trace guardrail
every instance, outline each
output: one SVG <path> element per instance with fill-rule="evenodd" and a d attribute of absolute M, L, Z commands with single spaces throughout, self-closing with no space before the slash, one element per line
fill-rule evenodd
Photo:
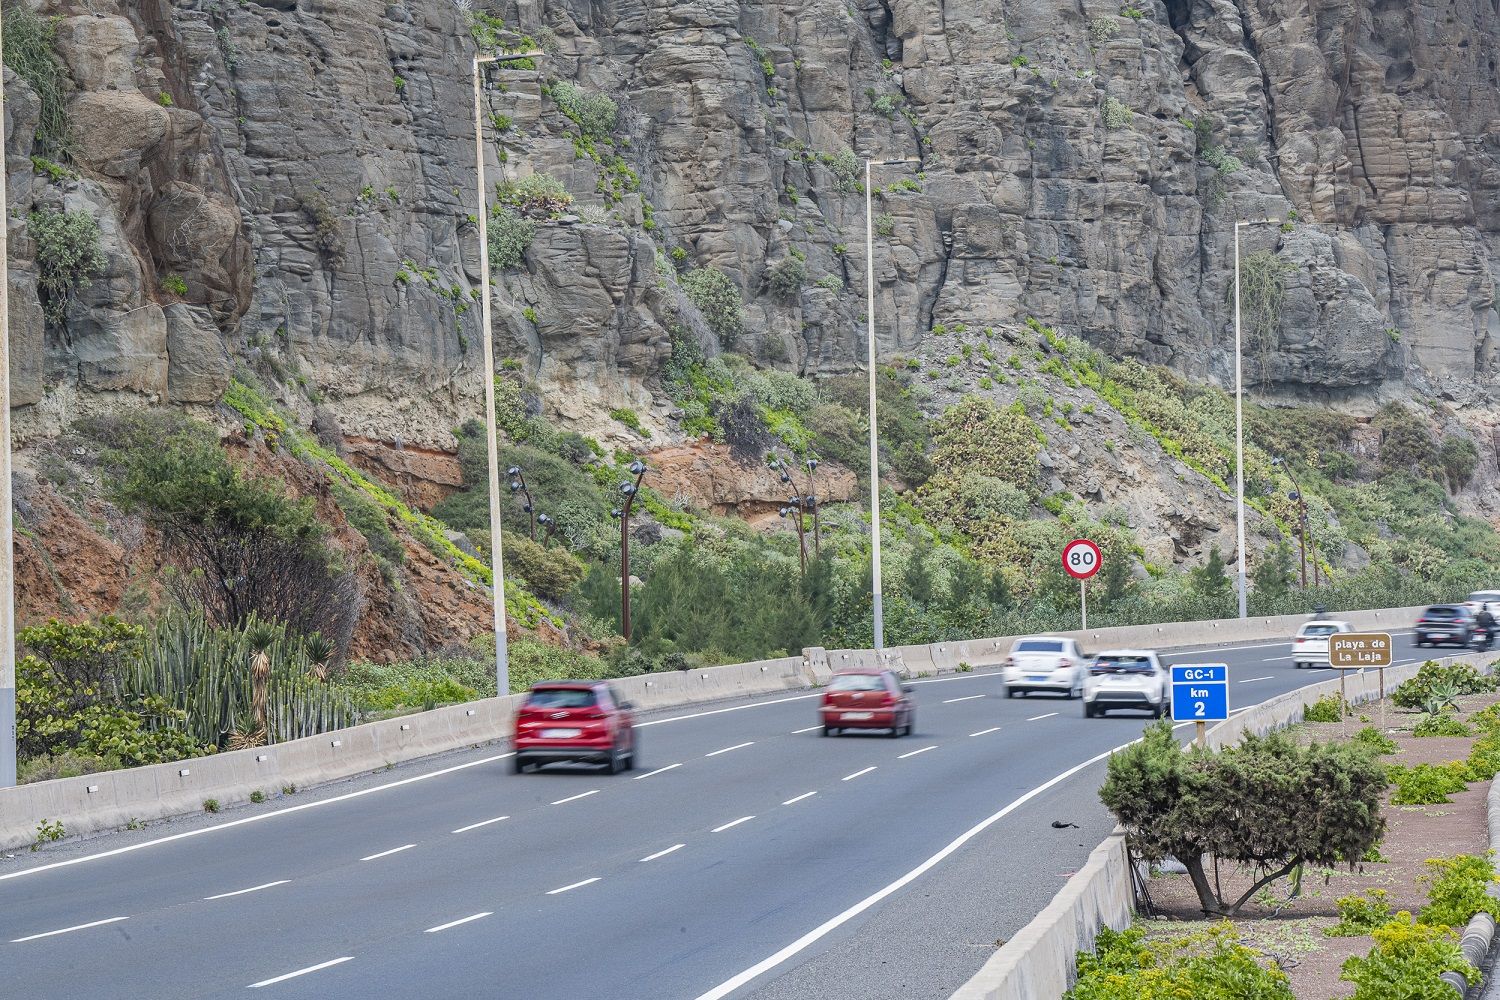
<path fill-rule="evenodd" d="M 433 754 L 509 738 L 520 696 L 510 695 L 375 722 L 266 747 L 220 753 L 179 762 L 114 771 L 0 789 L 0 850 L 32 844 L 43 820 L 61 822 L 69 837 L 118 829 L 133 821 L 148 821 L 197 812 L 210 797 L 224 806 L 247 801 L 256 790 L 273 797 L 285 786 L 304 787 L 353 776 Z M 641 709 L 647 710 L 801 689 L 825 683 L 833 671 L 850 667 L 889 666 L 910 675 L 954 671 L 961 665 L 991 666 L 1002 662 L 1016 636 L 889 648 L 885 651 L 808 648 L 800 656 L 615 679 L 612 683 Z M 1221 644 L 1289 637 L 1308 616 L 1286 616 L 1122 627 L 1051 634 L 1074 638 L 1092 648 Z M 1419 608 L 1356 612 L 1344 616 L 1356 629 L 1369 630 L 1412 621 Z"/>
<path fill-rule="evenodd" d="M 950 1000 L 1058 1000 L 1075 980 L 1076 954 L 1091 949 L 1101 927 L 1123 930 L 1134 918 L 1134 897 L 1123 829 L 1117 828 L 1091 854 L 1085 866 L 1072 876 L 1047 907 L 989 958 L 983 967 L 951 996 Z M 1208 743 L 1216 749 L 1235 742 L 1248 733 L 1259 735 L 1301 721 L 1304 707 L 1321 697 L 1339 694 L 1339 679 L 1314 684 L 1274 698 L 1215 726 L 1208 734 Z M 1380 692 L 1378 673 L 1373 669 L 1360 673 L 1351 672 L 1344 680 L 1346 695 L 1353 704 L 1374 700 Z M 1420 663 L 1385 669 L 1386 692 L 1418 673 Z M 1439 663 L 1467 662 L 1484 670 L 1492 655 L 1446 656 Z M 1491 790 L 1491 830 L 1500 819 L 1500 800 Z"/>

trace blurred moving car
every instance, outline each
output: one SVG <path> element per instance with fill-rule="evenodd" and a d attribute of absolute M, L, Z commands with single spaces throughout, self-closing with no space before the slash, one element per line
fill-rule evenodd
<path fill-rule="evenodd" d="M 1343 621 L 1319 618 L 1305 623 L 1294 638 L 1292 645 L 1292 658 L 1296 668 L 1306 668 L 1326 667 L 1330 666 L 1329 647 L 1329 637 L 1334 634 L 1350 633 L 1352 629 L 1348 623 Z"/>
<path fill-rule="evenodd" d="M 532 768 L 558 762 L 603 764 L 610 774 L 631 770 L 636 766 L 637 744 L 634 734 L 632 706 L 603 681 L 553 681 L 533 684 L 515 719 L 513 771 L 518 774 Z"/>
<path fill-rule="evenodd" d="M 1417 647 L 1440 645 L 1468 646 L 1474 638 L 1476 626 L 1474 614 L 1466 604 L 1429 606 L 1415 623 L 1415 637 Z"/>
<path fill-rule="evenodd" d="M 1500 590 L 1485 590 L 1471 593 L 1463 604 L 1470 611 L 1471 615 L 1476 615 L 1487 606 L 1493 616 L 1500 608 Z"/>
<path fill-rule="evenodd" d="M 1067 638 L 1034 636 L 1018 638 L 1013 644 L 1003 669 L 1006 698 L 1035 691 L 1061 694 L 1070 699 L 1083 695 L 1088 658 L 1075 640 Z"/>
<path fill-rule="evenodd" d="M 845 730 L 856 729 L 888 730 L 892 738 L 910 734 L 913 730 L 915 705 L 911 696 L 912 688 L 903 684 L 893 671 L 873 669 L 848 670 L 835 673 L 823 693 L 820 709 L 823 736 L 833 736 Z"/>
<path fill-rule="evenodd" d="M 1171 704 L 1170 671 L 1152 650 L 1116 650 L 1099 653 L 1089 668 L 1084 691 L 1084 714 L 1086 718 L 1103 717 L 1110 709 L 1133 709 L 1150 711 L 1155 719 L 1169 715 Z"/>

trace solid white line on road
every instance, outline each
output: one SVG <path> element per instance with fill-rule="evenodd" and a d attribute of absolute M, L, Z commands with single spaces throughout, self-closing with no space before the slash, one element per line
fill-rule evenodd
<path fill-rule="evenodd" d="M 581 799 L 598 793 L 599 789 L 595 789 L 552 802 L 551 805 L 560 805 Z"/>
<path fill-rule="evenodd" d="M 796 955 L 827 935 L 906 886 L 936 866 L 982 832 L 1030 800 L 1088 767 L 1131 745 L 1127 743 L 1093 757 L 1059 774 L 1014 800 L 964 833 L 941 850 L 895 881 L 845 910 L 765 959 L 701 995 L 695 1000 L 722 1000 L 741 987 Z"/>
<path fill-rule="evenodd" d="M 360 859 L 361 863 L 386 857 L 412 848 L 416 846 L 415 844 L 408 844 L 399 847 L 367 856 Z"/>
<path fill-rule="evenodd" d="M 640 859 L 640 863 L 650 862 L 670 854 L 684 847 L 685 844 L 678 844 Z"/>
<path fill-rule="evenodd" d="M 790 805 L 816 795 L 817 791 L 811 791 L 794 797 L 783 802 L 782 805 Z"/>
<path fill-rule="evenodd" d="M 578 888 L 592 884 L 601 880 L 600 877 L 594 877 L 556 889 L 547 892 L 548 895 L 555 895 L 567 892 L 572 890 Z"/>
<path fill-rule="evenodd" d="M 232 897 L 250 893 L 284 884 L 288 884 L 290 880 L 279 880 L 249 888 L 224 893 L 208 897 L 204 897 L 204 901 L 209 901 Z"/>
<path fill-rule="evenodd" d="M 382 791 L 449 774 L 466 769 L 492 763 L 515 756 L 514 751 L 495 755 L 313 802 L 304 803 L 188 831 L 67 860 L 55 862 L 0 875 L 0 881 L 32 875 L 42 872 L 115 856 L 183 839 L 217 832 L 256 822 L 297 813 L 307 809 L 319 808 Z"/>
<path fill-rule="evenodd" d="M 1327 672 L 1331 672 L 1332 668 L 1317 668 L 1306 671 L 1310 674 L 1314 673 Z"/>
<path fill-rule="evenodd" d="M 735 750 L 754 745 L 754 741 L 749 741 L 743 743 L 728 747 L 705 754 L 705 757 L 710 757 L 730 752 Z"/>
<path fill-rule="evenodd" d="M 501 816 L 468 825 L 451 831 L 454 834 L 459 834 L 506 820 L 510 816 Z"/>
<path fill-rule="evenodd" d="M 1275 662 L 1286 661 L 1294 659 L 1294 656 L 1286 656 L 1282 657 L 1273 657 L 1263 658 L 1263 662 Z"/>
<path fill-rule="evenodd" d="M 1053 712 L 1026 719 L 1025 721 L 1038 721 L 1047 718 L 1057 716 L 1058 712 Z"/>
<path fill-rule="evenodd" d="M 1266 676 L 1244 679 L 1239 680 L 1238 683 L 1248 683 L 1274 679 L 1271 675 Z"/>
<path fill-rule="evenodd" d="M 13 939 L 10 943 L 20 943 L 67 933 L 126 920 L 129 917 L 121 916 L 92 922 L 56 930 Z"/>
<path fill-rule="evenodd" d="M 971 737 L 975 737 L 990 734 L 999 731 L 1002 727 L 997 726 L 969 734 Z"/>
<path fill-rule="evenodd" d="M 945 700 L 941 703 L 947 704 L 960 702 L 969 700 L 973 700 L 988 697 L 984 693 Z"/>
<path fill-rule="evenodd" d="M 877 769 L 875 766 L 871 766 L 844 777 L 840 780 L 845 781 L 852 780 L 863 775 L 871 772 Z"/>
<path fill-rule="evenodd" d="M 937 748 L 937 745 L 932 745 L 903 754 L 899 755 L 897 759 L 905 759 L 928 751 Z"/>
<path fill-rule="evenodd" d="M 745 816 L 715 828 L 711 830 L 711 833 L 716 833 L 724 831 L 736 826 L 754 819 L 754 815 Z"/>
<path fill-rule="evenodd" d="M 424 933 L 437 933 L 458 926 L 492 915 L 492 910 L 478 913 L 427 929 Z"/>
<path fill-rule="evenodd" d="M 352 960 L 353 956 L 346 956 L 305 968 L 280 976 L 252 984 L 247 988 L 260 988 L 276 984 L 287 980 L 318 971 Z"/>
<path fill-rule="evenodd" d="M 674 769 L 683 765 L 679 762 L 659 768 L 655 770 L 639 775 L 635 776 L 634 780 L 639 780 Z"/>
<path fill-rule="evenodd" d="M 821 725 L 816 725 L 800 729 L 792 732 L 793 735 L 803 734 L 809 732 L 822 728 Z"/>

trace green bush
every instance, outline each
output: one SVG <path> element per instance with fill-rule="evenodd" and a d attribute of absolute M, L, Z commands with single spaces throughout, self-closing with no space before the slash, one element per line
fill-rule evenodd
<path fill-rule="evenodd" d="M 780 261 L 771 268 L 769 275 L 769 282 L 772 293 L 780 299 L 793 299 L 799 294 L 806 279 L 806 266 L 803 260 L 795 256 L 788 256 Z"/>
<path fill-rule="evenodd" d="M 503 552 L 507 573 L 516 575 L 525 581 L 532 592 L 554 601 L 559 601 L 569 594 L 584 577 L 586 570 L 585 564 L 561 546 L 544 547 L 526 536 L 505 532 Z"/>
<path fill-rule="evenodd" d="M 1237 942 L 1232 924 L 1224 921 L 1205 930 L 1169 940 L 1146 940 L 1141 928 L 1130 928 L 1121 933 L 1101 927 L 1093 953 L 1079 953 L 1077 960 L 1078 980 L 1063 1000 L 1225 1000 L 1293 1000 L 1287 976 L 1258 952 Z"/>
<path fill-rule="evenodd" d="M 531 174 L 515 182 L 505 182 L 497 184 L 495 193 L 497 205 L 513 209 L 522 216 L 531 219 L 551 220 L 557 218 L 573 202 L 573 198 L 561 182 L 547 174 Z"/>
<path fill-rule="evenodd" d="M 1478 450 L 1472 439 L 1449 436 L 1445 438 L 1439 450 L 1438 461 L 1447 480 L 1450 491 L 1457 492 L 1467 486 L 1471 479 L 1478 462 Z"/>
<path fill-rule="evenodd" d="M 618 118 L 618 108 L 615 101 L 603 93 L 586 91 L 568 81 L 560 81 L 550 87 L 550 95 L 563 113 L 577 125 L 584 136 L 594 140 L 607 138 L 616 126 Z"/>
<path fill-rule="evenodd" d="M 44 156 L 60 157 L 69 147 L 67 110 L 68 74 L 56 56 L 56 26 L 60 18 L 42 16 L 26 3 L 12 3 L 4 11 L 3 63 L 22 77 L 39 98 L 39 114 L 35 140 Z"/>
<path fill-rule="evenodd" d="M 1337 722 L 1348 712 L 1347 707 L 1342 706 L 1339 697 L 1332 695 L 1326 695 L 1319 698 L 1311 705 L 1305 707 L 1303 719 L 1307 722 Z"/>
<path fill-rule="evenodd" d="M 1500 733 L 1492 729 L 1486 732 L 1471 746 L 1470 753 L 1464 764 L 1466 778 L 1471 781 L 1490 781 L 1500 772 Z"/>
<path fill-rule="evenodd" d="M 1324 930 L 1325 935 L 1336 937 L 1362 936 L 1389 922 L 1391 918 L 1391 910 L 1387 898 L 1388 894 L 1384 889 L 1369 889 L 1363 897 L 1353 895 L 1342 897 L 1337 900 L 1339 923 Z"/>
<path fill-rule="evenodd" d="M 1402 911 L 1390 922 L 1372 932 L 1376 944 L 1366 957 L 1351 956 L 1341 966 L 1341 980 L 1356 984 L 1352 1000 L 1452 1000 L 1454 989 L 1438 977 L 1445 971 L 1460 972 L 1470 983 L 1479 982 L 1480 973 L 1466 962 L 1451 929 L 1412 922 L 1409 912 Z"/>
<path fill-rule="evenodd" d="M 101 236 L 98 224 L 91 215 L 83 211 L 61 212 L 49 209 L 31 212 L 28 221 L 28 231 L 35 243 L 38 274 L 38 288 L 48 320 L 57 323 L 63 320 L 69 298 L 76 290 L 89 287 L 92 279 L 104 271 L 108 262 L 101 248 Z"/>
<path fill-rule="evenodd" d="M 1393 754 L 1398 750 L 1398 746 L 1389 736 L 1372 726 L 1366 726 L 1353 735 L 1354 741 L 1370 748 L 1379 754 Z"/>
<path fill-rule="evenodd" d="M 1490 856 L 1458 855 L 1449 858 L 1428 859 L 1425 863 L 1431 872 L 1422 878 L 1429 883 L 1429 903 L 1419 914 L 1419 921 L 1433 925 L 1445 925 L 1462 929 L 1475 914 L 1485 912 L 1500 921 L 1500 902 L 1488 894 L 1489 887 L 1500 882 Z"/>
<path fill-rule="evenodd" d="M 1413 736 L 1418 737 L 1469 736 L 1473 733 L 1469 727 L 1450 713 L 1425 714 L 1413 729 Z"/>
<path fill-rule="evenodd" d="M 524 254 L 535 238 L 535 223 L 530 219 L 522 217 L 509 207 L 498 207 L 491 213 L 487 234 L 490 265 L 494 269 L 505 270 L 520 266 L 524 258 Z"/>
<path fill-rule="evenodd" d="M 738 287 L 724 272 L 711 268 L 698 268 L 687 271 L 678 280 L 684 292 L 725 347 L 732 349 L 744 330 L 743 305 Z"/>
<path fill-rule="evenodd" d="M 358 708 L 362 714 L 428 710 L 439 705 L 459 703 L 495 695 L 494 663 L 492 659 L 431 657 L 391 664 L 352 663 L 338 683 L 338 687 Z"/>
<path fill-rule="evenodd" d="M 1388 776 L 1397 789 L 1390 799 L 1393 805 L 1415 805 L 1442 804 L 1451 802 L 1447 795 L 1466 790 L 1464 762 L 1455 761 L 1445 765 L 1420 764 L 1410 768 L 1400 765 L 1388 765 Z"/>
<path fill-rule="evenodd" d="M 1435 692 L 1443 693 L 1451 686 L 1453 695 L 1471 695 L 1495 690 L 1496 678 L 1481 675 L 1473 666 L 1461 663 L 1443 666 L 1434 661 L 1429 660 L 1420 667 L 1417 675 L 1400 684 L 1392 696 L 1393 703 L 1398 707 L 1412 709 L 1425 709 L 1432 700 Z"/>
<path fill-rule="evenodd" d="M 638 435 L 644 438 L 650 438 L 652 434 L 649 428 L 645 427 L 640 420 L 639 416 L 632 410 L 627 408 L 616 408 L 609 411 L 610 417 L 630 429 Z"/>

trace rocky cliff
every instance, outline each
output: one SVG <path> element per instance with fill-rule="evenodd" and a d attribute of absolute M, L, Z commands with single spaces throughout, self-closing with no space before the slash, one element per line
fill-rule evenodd
<path fill-rule="evenodd" d="M 862 157 L 918 161 L 877 168 L 876 327 L 884 352 L 913 352 L 935 324 L 1004 324 L 1031 314 L 1113 352 L 1169 364 L 1196 378 L 1223 381 L 1230 370 L 1232 221 L 1266 216 L 1291 222 L 1246 228 L 1243 248 L 1274 287 L 1252 303 L 1250 375 L 1273 392 L 1364 398 L 1406 389 L 1474 402 L 1490 391 L 1500 319 L 1493 294 L 1500 240 L 1500 13 L 1481 0 L 1409 4 L 1385 0 L 1180 0 L 1060 5 L 1030 1 L 549 2 L 498 5 L 492 13 L 545 44 L 537 69 L 493 69 L 484 97 L 490 177 L 555 176 L 576 197 L 570 215 L 541 227 L 520 268 L 502 275 L 494 291 L 500 348 L 540 378 L 547 409 L 602 432 L 621 433 L 601 412 L 629 405 L 669 429 L 658 380 L 674 327 L 701 330 L 672 272 L 711 267 L 728 274 L 744 299 L 744 333 L 729 348 L 811 373 L 856 365 L 864 304 Z M 22 435 L 50 434 L 76 412 L 138 400 L 204 403 L 217 399 L 235 362 L 269 366 L 305 410 L 322 401 L 350 435 L 446 447 L 454 423 L 477 410 L 479 323 L 470 65 L 478 42 L 521 41 L 463 2 L 145 0 L 140 3 L 48 4 L 63 76 L 50 94 L 7 72 L 16 397 Z M 27 215 L 46 207 L 85 211 L 99 221 L 106 266 L 44 323 Z M 557 79 L 614 96 L 621 106 L 614 146 L 599 156 L 544 92 Z M 48 153 L 34 138 L 50 114 L 67 123 L 62 153 Z M 33 152 L 61 162 L 62 172 L 32 169 Z"/>

